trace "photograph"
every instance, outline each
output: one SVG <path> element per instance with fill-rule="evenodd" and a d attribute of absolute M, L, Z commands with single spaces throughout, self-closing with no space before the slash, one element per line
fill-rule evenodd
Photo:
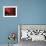
<path fill-rule="evenodd" d="M 3 17 L 17 17 L 17 6 L 3 6 Z"/>
<path fill-rule="evenodd" d="M 42 24 L 44 25 L 40 24 L 42 25 L 38 24 L 18 24 L 18 41 L 20 46 L 31 46 L 33 42 L 34 45 L 34 42 L 38 42 L 37 43 L 41 42 L 45 42 L 46 40 L 46 25 Z"/>

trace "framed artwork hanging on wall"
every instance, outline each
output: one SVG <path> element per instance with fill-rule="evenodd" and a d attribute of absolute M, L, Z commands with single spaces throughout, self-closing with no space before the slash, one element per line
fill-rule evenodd
<path fill-rule="evenodd" d="M 17 6 L 3 6 L 3 17 L 17 17 Z"/>

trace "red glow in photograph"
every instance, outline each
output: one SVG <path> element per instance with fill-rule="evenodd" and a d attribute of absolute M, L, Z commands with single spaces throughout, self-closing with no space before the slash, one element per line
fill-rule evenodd
<path fill-rule="evenodd" d="M 17 17 L 17 6 L 3 6 L 3 17 Z"/>
<path fill-rule="evenodd" d="M 12 16 L 15 16 L 16 14 L 16 9 L 14 8 L 5 8 L 5 15 L 8 16 L 6 15 L 10 16 L 8 15 Z"/>

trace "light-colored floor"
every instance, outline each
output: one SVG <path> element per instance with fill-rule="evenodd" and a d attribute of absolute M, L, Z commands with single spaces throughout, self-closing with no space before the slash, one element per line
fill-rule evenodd
<path fill-rule="evenodd" d="M 0 44 L 0 46 L 8 46 L 8 44 Z M 10 46 L 18 46 L 18 44 L 11 45 L 10 43 Z"/>
<path fill-rule="evenodd" d="M 30 40 L 26 41 L 22 40 L 21 39 L 20 44 L 19 46 L 46 46 L 46 42 L 42 41 L 32 41 Z"/>
<path fill-rule="evenodd" d="M 25 41 L 27 40 L 21 40 L 19 44 L 20 45 L 16 44 L 12 45 L 15 46 L 46 46 L 46 42 L 40 41 L 34 41 L 32 42 L 31 40 Z M 8 44 L 0 44 L 0 46 L 8 46 Z M 10 44 L 10 46 L 11 46 L 11 45 Z"/>

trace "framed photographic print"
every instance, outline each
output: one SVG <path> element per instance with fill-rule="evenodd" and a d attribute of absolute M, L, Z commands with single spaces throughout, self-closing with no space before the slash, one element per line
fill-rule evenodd
<path fill-rule="evenodd" d="M 46 41 L 46 25 L 44 24 L 19 24 L 18 27 L 18 39 L 19 37 L 18 41 L 20 42 L 21 40 L 25 40 L 28 41 L 26 40 L 37 41 Z"/>
<path fill-rule="evenodd" d="M 3 17 L 17 17 L 17 6 L 3 6 Z"/>

